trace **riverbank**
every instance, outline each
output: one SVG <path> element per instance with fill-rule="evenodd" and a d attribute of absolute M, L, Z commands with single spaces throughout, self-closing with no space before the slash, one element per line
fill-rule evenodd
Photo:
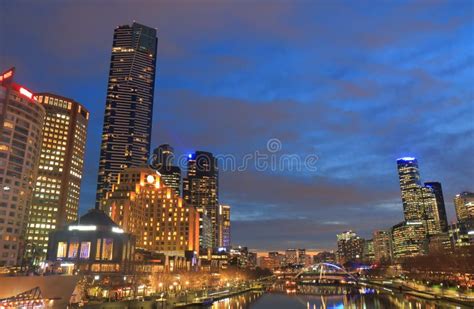
<path fill-rule="evenodd" d="M 474 308 L 474 298 L 467 295 L 463 295 L 458 293 L 454 295 L 449 295 L 447 291 L 442 290 L 441 294 L 428 289 L 426 286 L 424 290 L 414 288 L 402 283 L 398 283 L 395 281 L 386 280 L 384 281 L 370 281 L 360 282 L 361 286 L 365 284 L 377 288 L 381 288 L 393 292 L 405 293 L 405 294 L 429 300 L 441 300 L 465 306 L 470 308 Z"/>
<path fill-rule="evenodd" d="M 83 308 L 92 309 L 150 309 L 161 308 L 165 309 L 172 308 L 183 308 L 209 306 L 214 302 L 224 299 L 234 297 L 243 294 L 253 292 L 264 292 L 264 287 L 259 284 L 250 284 L 237 287 L 229 287 L 222 289 L 209 292 L 205 290 L 195 291 L 190 291 L 186 293 L 178 295 L 173 295 L 167 298 L 163 298 L 159 296 L 152 300 L 144 300 L 140 301 L 136 300 L 123 301 L 107 302 L 92 304 L 93 303 L 88 304 Z"/>

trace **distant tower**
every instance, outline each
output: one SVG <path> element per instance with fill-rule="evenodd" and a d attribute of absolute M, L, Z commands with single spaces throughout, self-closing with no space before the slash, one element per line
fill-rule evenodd
<path fill-rule="evenodd" d="M 181 196 L 181 170 L 178 166 L 174 166 L 174 148 L 167 144 L 163 144 L 154 149 L 151 162 L 151 167 L 157 171 L 161 174 L 161 179 L 164 185 L 168 187 L 173 189 L 176 195 Z"/>
<path fill-rule="evenodd" d="M 187 176 L 183 181 L 183 196 L 185 201 L 195 207 L 200 211 L 203 230 L 201 232 L 201 249 L 207 249 L 219 246 L 218 219 L 218 172 L 217 161 L 211 152 L 196 151 L 194 154 L 190 154 L 188 160 L 188 165 Z M 209 230 L 206 230 L 206 226 L 209 226 Z M 208 224 L 206 221 L 210 221 Z"/>
<path fill-rule="evenodd" d="M 115 29 L 114 34 L 110 67 L 100 155 L 96 202 L 96 208 L 100 208 L 105 205 L 104 199 L 117 179 L 119 173 L 127 167 L 145 165 L 148 161 L 150 149 L 156 63 L 157 38 L 155 29 L 136 23 L 129 25 L 120 26 Z"/>

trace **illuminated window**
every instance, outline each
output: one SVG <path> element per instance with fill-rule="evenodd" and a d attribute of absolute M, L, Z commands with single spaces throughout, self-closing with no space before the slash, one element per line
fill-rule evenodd
<path fill-rule="evenodd" d="M 102 259 L 105 260 L 112 260 L 113 256 L 113 239 L 107 238 L 105 239 L 103 239 L 103 250 Z"/>
<path fill-rule="evenodd" d="M 69 246 L 68 257 L 69 258 L 76 258 L 78 253 L 79 245 L 79 243 L 77 242 L 71 242 Z"/>
<path fill-rule="evenodd" d="M 80 253 L 80 258 L 83 259 L 88 259 L 90 255 L 90 252 L 91 242 L 81 242 Z"/>
<path fill-rule="evenodd" d="M 101 258 L 101 243 L 102 239 L 98 238 L 100 239 L 97 239 L 96 248 L 96 255 L 95 259 L 98 260 L 102 259 Z"/>
<path fill-rule="evenodd" d="M 67 242 L 59 242 L 58 245 L 57 254 L 57 258 L 62 258 L 66 257 L 67 246 Z"/>

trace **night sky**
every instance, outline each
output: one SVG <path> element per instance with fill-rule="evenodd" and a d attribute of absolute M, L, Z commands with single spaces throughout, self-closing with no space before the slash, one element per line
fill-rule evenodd
<path fill-rule="evenodd" d="M 60 1 L 0 1 L 0 71 L 15 65 L 17 69 L 16 81 L 38 92 L 48 91 L 72 98 L 84 104 L 91 112 L 80 206 L 81 214 L 94 206 L 99 150 L 113 32 L 115 26 L 136 21 L 158 29 L 157 79 L 155 93 L 152 146 L 168 143 L 175 147 L 178 156 L 198 149 L 221 154 L 234 154 L 238 162 L 247 153 L 267 153 L 267 141 L 272 138 L 279 139 L 283 145 L 277 155 L 292 154 L 302 157 L 313 154 L 318 157 L 317 170 L 275 170 L 257 171 L 253 166 L 243 171 L 220 171 L 220 202 L 232 205 L 232 242 L 263 250 L 301 247 L 322 249 L 335 247 L 336 234 L 350 228 L 367 238 L 373 229 L 390 227 L 402 220 L 402 208 L 395 160 L 401 156 L 412 155 L 418 158 L 422 180 L 442 181 L 450 222 L 454 219 L 453 198 L 456 193 L 474 189 L 474 106 L 473 102 L 474 54 L 474 1 L 426 1 L 413 3 L 404 1 L 262 1 L 225 2 L 211 1 L 194 4 L 190 1 L 162 2 Z"/>

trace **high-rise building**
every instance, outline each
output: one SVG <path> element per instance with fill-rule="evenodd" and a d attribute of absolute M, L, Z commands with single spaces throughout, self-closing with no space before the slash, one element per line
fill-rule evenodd
<path fill-rule="evenodd" d="M 199 217 L 194 207 L 186 205 L 181 198 L 175 194 L 173 190 L 162 184 L 159 174 L 149 167 L 130 167 L 120 173 L 116 184 L 113 185 L 111 192 L 107 193 L 106 204 L 106 209 L 112 220 L 120 226 L 127 232 L 131 233 L 137 237 L 136 246 L 151 251 L 156 251 L 164 253 L 168 256 L 185 256 L 186 251 L 197 251 L 199 247 Z"/>
<path fill-rule="evenodd" d="M 364 241 L 363 254 L 363 258 L 362 258 L 365 263 L 371 263 L 375 261 L 374 241 L 372 240 L 374 239 L 368 239 Z"/>
<path fill-rule="evenodd" d="M 39 166 L 33 197 L 31 204 L 27 228 L 27 240 L 43 252 L 46 257 L 49 233 L 55 229 L 77 220 L 80 189 L 83 170 L 87 129 L 89 113 L 80 103 L 68 98 L 48 93 L 37 93 L 34 98 L 45 108 L 46 115 L 43 125 L 43 135 Z"/>
<path fill-rule="evenodd" d="M 161 179 L 163 183 L 168 187 L 173 189 L 177 195 L 181 196 L 181 170 L 178 166 L 174 166 L 174 150 L 171 146 L 167 144 L 163 144 L 154 149 L 151 162 L 151 167 L 156 170 L 161 174 Z"/>
<path fill-rule="evenodd" d="M 380 230 L 374 232 L 373 235 L 374 259 L 378 262 L 385 261 L 391 261 L 392 257 L 392 237 L 390 231 Z"/>
<path fill-rule="evenodd" d="M 230 220 L 231 210 L 229 205 L 219 205 L 219 217 L 218 221 L 219 225 L 219 246 L 222 247 L 230 247 L 231 239 L 231 222 Z"/>
<path fill-rule="evenodd" d="M 45 108 L 34 99 L 33 93 L 24 87 L 13 82 L 14 69 L 11 69 L 0 75 L 0 189 L 2 193 L 2 200 L 0 204 L 0 266 L 10 266 L 17 265 L 21 262 L 26 245 L 25 236 L 34 185 L 36 180 L 41 149 L 43 123 L 45 116 Z M 44 228 L 48 225 L 45 221 Z"/>
<path fill-rule="evenodd" d="M 293 265 L 297 264 L 298 261 L 297 256 L 297 250 L 295 249 L 286 249 L 285 254 L 285 264 L 288 265 Z"/>
<path fill-rule="evenodd" d="M 115 29 L 114 34 L 105 110 L 99 166 L 96 203 L 96 208 L 102 207 L 105 203 L 104 198 L 116 181 L 119 173 L 127 167 L 145 165 L 148 161 L 150 147 L 155 76 L 157 43 L 156 30 L 137 23 L 130 25 L 119 26 Z"/>
<path fill-rule="evenodd" d="M 454 199 L 454 203 L 456 212 L 457 220 L 461 222 L 464 221 L 470 220 L 474 220 L 474 193 L 468 192 L 463 192 L 461 193 L 456 195 Z"/>
<path fill-rule="evenodd" d="M 211 152 L 196 151 L 194 154 L 190 154 L 188 158 L 188 165 L 187 176 L 183 181 L 183 197 L 187 203 L 194 206 L 200 211 L 201 219 L 201 237 L 209 237 L 205 235 L 210 235 L 211 243 L 207 244 L 203 238 L 201 243 L 202 249 L 207 249 L 210 247 L 218 247 L 219 243 L 218 222 L 218 170 L 217 161 Z M 208 218 L 210 222 L 210 230 L 205 223 Z"/>
<path fill-rule="evenodd" d="M 448 232 L 448 236 L 450 240 L 451 245 L 453 248 L 457 248 L 470 246 L 474 246 L 474 220 L 461 220 L 456 223 L 449 226 Z"/>
<path fill-rule="evenodd" d="M 443 215 L 443 203 L 441 187 L 440 183 L 430 183 L 434 186 L 421 186 L 420 177 L 417 159 L 410 157 L 406 157 L 397 159 L 397 163 L 405 221 L 408 222 L 422 222 L 425 229 L 425 236 L 435 235 L 442 232 L 445 218 L 445 210 Z"/>
<path fill-rule="evenodd" d="M 405 220 L 421 220 L 424 215 L 424 210 L 419 207 L 418 196 L 419 192 L 418 190 L 421 186 L 418 164 L 416 158 L 410 157 L 405 157 L 397 159 L 397 165 L 400 185 L 403 207 Z"/>
<path fill-rule="evenodd" d="M 347 262 L 356 261 L 361 260 L 363 256 L 364 239 L 360 237 L 355 233 L 350 230 L 337 235 L 337 259 L 339 263 L 343 264 Z"/>
<path fill-rule="evenodd" d="M 298 263 L 298 264 L 303 265 L 307 264 L 306 263 L 307 258 L 306 249 L 302 248 L 300 249 L 297 250 L 298 259 L 297 257 Z"/>
<path fill-rule="evenodd" d="M 417 256 L 415 255 L 425 254 L 427 251 L 428 240 L 426 236 L 426 229 L 422 221 L 405 221 L 407 222 L 402 222 L 392 227 L 392 231 L 393 255 L 394 259 L 398 259 L 408 257 Z"/>
<path fill-rule="evenodd" d="M 426 182 L 424 183 L 425 187 L 431 188 L 435 196 L 436 202 L 436 215 L 438 219 L 439 217 L 439 224 L 442 232 L 447 232 L 448 228 L 448 223 L 444 199 L 442 188 L 442 186 L 440 182 Z"/>

